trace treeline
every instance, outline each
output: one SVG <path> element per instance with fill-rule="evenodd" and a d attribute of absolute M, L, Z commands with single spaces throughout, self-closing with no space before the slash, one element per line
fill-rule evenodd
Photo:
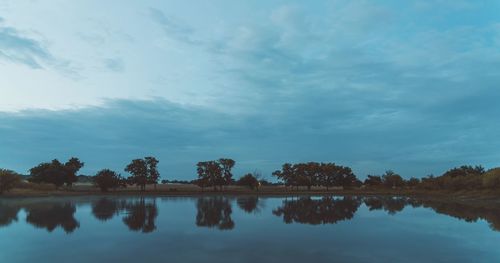
<path fill-rule="evenodd" d="M 326 188 L 327 192 L 330 188 L 345 189 L 407 189 L 437 191 L 442 190 L 451 191 L 470 190 L 495 190 L 500 189 L 500 167 L 486 171 L 482 166 L 465 165 L 450 169 L 440 176 L 431 175 L 421 178 L 414 177 L 406 179 L 395 172 L 390 170 L 381 175 L 368 175 L 364 182 L 358 178 L 350 167 L 331 163 L 316 162 L 298 163 L 283 163 L 281 170 L 275 170 L 272 174 L 279 183 L 272 183 L 263 178 L 259 172 L 248 173 L 235 180 L 232 171 L 236 163 L 232 158 L 221 158 L 216 160 L 198 162 L 196 166 L 197 178 L 191 181 L 161 180 L 162 184 L 169 183 L 194 184 L 204 189 L 210 187 L 214 190 L 223 190 L 232 185 L 244 186 L 257 191 L 262 185 L 283 185 L 288 189 L 300 190 L 301 187 L 310 190 L 314 188 Z M 39 164 L 29 170 L 28 181 L 32 183 L 53 184 L 57 189 L 63 186 L 70 187 L 80 179 L 91 182 L 103 192 L 113 189 L 135 186 L 145 192 L 147 184 L 156 187 L 160 180 L 160 174 L 157 167 L 159 160 L 151 156 L 140 159 L 133 159 L 123 170 L 129 174 L 127 178 L 110 169 L 102 169 L 92 176 L 77 175 L 77 173 L 85 164 L 74 156 L 64 163 L 56 159 Z M 13 171 L 0 168 L 0 194 L 17 186 L 22 182 L 22 177 Z"/>
<path fill-rule="evenodd" d="M 272 173 L 272 175 L 276 177 L 287 186 L 296 187 L 298 191 L 299 186 L 306 186 L 310 190 L 312 186 L 323 186 L 327 188 L 332 187 L 341 187 L 346 188 L 358 187 L 362 185 L 362 183 L 354 174 L 350 167 L 337 165 L 333 163 L 325 163 L 309 162 L 307 163 L 301 163 L 293 164 L 287 163 L 283 164 L 282 169 Z"/>
<path fill-rule="evenodd" d="M 123 170 L 131 175 L 127 177 L 123 177 L 118 173 L 109 169 L 103 169 L 97 172 L 96 175 L 90 177 L 81 175 L 77 176 L 76 173 L 85 165 L 78 158 L 72 157 L 65 163 L 61 163 L 59 160 L 55 159 L 50 162 L 41 163 L 29 170 L 28 182 L 40 184 L 53 184 L 57 189 L 65 185 L 70 188 L 80 178 L 89 179 L 93 184 L 104 192 L 106 192 L 110 189 L 123 188 L 134 185 L 138 187 L 141 191 L 145 191 L 146 185 L 151 184 L 156 187 L 160 179 L 160 174 L 157 168 L 159 161 L 154 157 L 146 157 L 142 159 L 133 159 Z M 0 194 L 13 188 L 22 183 L 22 176 L 11 170 L 0 169 Z"/>

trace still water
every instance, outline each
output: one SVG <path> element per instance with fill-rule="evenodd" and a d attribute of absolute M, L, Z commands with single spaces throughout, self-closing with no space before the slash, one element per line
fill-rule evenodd
<path fill-rule="evenodd" d="M 282 197 L 278 198 L 209 196 L 209 197 L 96 197 L 0 199 L 0 263 L 21 263 L 140 262 L 316 262 L 496 262 L 500 262 L 500 203 L 460 203 L 392 197 Z"/>

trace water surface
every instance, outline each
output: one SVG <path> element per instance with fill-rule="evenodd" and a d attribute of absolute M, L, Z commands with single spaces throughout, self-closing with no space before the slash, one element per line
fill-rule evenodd
<path fill-rule="evenodd" d="M 220 262 L 433 262 L 500 262 L 500 205 L 494 202 L 484 203 L 461 203 L 393 197 L 297 197 L 279 198 L 210 196 L 206 197 L 85 197 L 0 199 L 0 262 L 19 263 L 30 262 L 71 263 L 88 262 Z"/>

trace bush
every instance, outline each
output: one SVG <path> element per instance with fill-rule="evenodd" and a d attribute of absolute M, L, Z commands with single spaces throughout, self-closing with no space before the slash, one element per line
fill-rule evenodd
<path fill-rule="evenodd" d="M 104 169 L 100 171 L 99 171 L 94 178 L 94 184 L 102 190 L 100 191 L 106 192 L 111 188 L 115 189 L 119 187 L 123 181 L 120 175 L 113 171 L 108 169 Z"/>
<path fill-rule="evenodd" d="M 258 188 L 260 184 L 256 177 L 249 173 L 240 178 L 236 183 L 238 185 L 242 186 L 246 186 L 252 189 Z"/>
<path fill-rule="evenodd" d="M 495 168 L 490 170 L 483 175 L 483 179 L 482 181 L 483 187 L 490 189 L 499 189 L 500 187 L 500 168 Z"/>
<path fill-rule="evenodd" d="M 13 171 L 5 169 L 0 169 L 0 194 L 1 194 L 6 191 L 8 191 L 12 189 L 18 184 L 22 181 L 20 175 Z"/>

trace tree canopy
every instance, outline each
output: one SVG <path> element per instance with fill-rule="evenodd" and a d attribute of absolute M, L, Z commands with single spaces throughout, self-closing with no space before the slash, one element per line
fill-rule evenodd
<path fill-rule="evenodd" d="M 131 174 L 131 175 L 128 179 L 129 184 L 138 186 L 142 189 L 140 190 L 145 192 L 147 184 L 152 184 L 157 185 L 160 178 L 160 175 L 157 169 L 157 164 L 160 162 L 154 157 L 146 157 L 143 159 L 135 159 L 131 161 L 131 163 L 126 166 L 125 171 Z"/>
<path fill-rule="evenodd" d="M 231 171 L 235 164 L 235 160 L 222 158 L 217 160 L 198 162 L 197 167 L 198 180 L 196 182 L 200 187 L 204 187 L 211 186 L 216 189 L 218 185 L 221 189 L 223 186 L 232 184 L 233 182 L 232 176 L 233 176 Z"/>
<path fill-rule="evenodd" d="M 11 170 L 4 169 L 0 169 L 0 194 L 10 190 L 16 186 L 21 180 L 21 179 L 20 175 L 15 172 Z"/>
<path fill-rule="evenodd" d="M 37 166 L 30 169 L 30 181 L 36 183 L 49 183 L 53 184 L 58 188 L 65 184 L 70 186 L 77 181 L 76 173 L 85 165 L 77 158 L 73 157 L 63 164 L 59 160 L 55 159 L 50 162 L 41 163 Z"/>

